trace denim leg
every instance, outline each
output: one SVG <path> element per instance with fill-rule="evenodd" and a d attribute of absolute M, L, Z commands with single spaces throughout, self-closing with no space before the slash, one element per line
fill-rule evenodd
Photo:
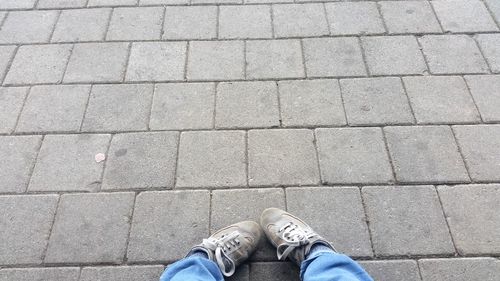
<path fill-rule="evenodd" d="M 218 266 L 212 261 L 208 259 L 199 257 L 189 257 L 178 261 L 171 265 L 167 267 L 167 268 L 160 277 L 160 281 L 224 281 L 223 276 Z"/>
<path fill-rule="evenodd" d="M 346 255 L 330 252 L 322 252 L 314 256 L 310 257 L 302 262 L 300 276 L 303 281 L 373 281 L 373 280 L 360 265 Z"/>

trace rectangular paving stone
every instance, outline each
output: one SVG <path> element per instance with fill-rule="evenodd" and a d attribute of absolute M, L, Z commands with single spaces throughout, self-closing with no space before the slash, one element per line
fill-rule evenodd
<path fill-rule="evenodd" d="M 88 5 L 89 7 L 98 6 L 133 6 L 137 5 L 138 1 L 139 0 L 90 0 L 88 1 Z"/>
<path fill-rule="evenodd" d="M 162 39 L 213 39 L 217 37 L 217 6 L 202 6 L 182 7 L 166 6 L 164 24 Z"/>
<path fill-rule="evenodd" d="M 3 81 L 3 77 L 4 78 L 10 64 L 16 51 L 16 46 L 0 46 L 0 81 Z M 1 16 L 0 19 L 1 21 Z"/>
<path fill-rule="evenodd" d="M 18 268 L 20 269 L 12 268 L 6 268 L 0 270 L 0 281 L 24 280 L 43 281 L 78 281 L 80 269 L 76 267 L 54 267 L 52 268 Z"/>
<path fill-rule="evenodd" d="M 325 7 L 330 27 L 330 31 L 332 35 L 345 35 L 356 34 L 360 35 L 365 34 L 380 34 L 385 32 L 381 17 L 377 8 L 376 2 L 346 2 L 342 3 L 329 3 L 325 4 Z"/>
<path fill-rule="evenodd" d="M 140 188 L 167 187 L 171 188 L 174 184 L 177 152 L 178 140 L 179 135 L 178 132 L 152 132 L 150 133 L 140 133 L 120 134 L 114 135 L 109 149 L 108 158 L 104 175 L 102 189 L 129 189 Z"/>
<path fill-rule="evenodd" d="M 145 6 L 148 5 L 156 5 L 161 4 L 172 5 L 176 5 L 189 4 L 190 1 L 188 0 L 139 0 L 139 5 Z"/>
<path fill-rule="evenodd" d="M 15 43 L 37 43 L 48 42 L 57 19 L 59 11 L 13 11 L 8 13 L 0 31 L 0 43 L 4 44 Z"/>
<path fill-rule="evenodd" d="M 164 12 L 163 7 L 152 7 L 130 8 L 114 8 L 106 38 L 108 40 L 149 40 L 160 39 Z"/>
<path fill-rule="evenodd" d="M 246 42 L 246 71 L 247 77 L 252 79 L 271 78 L 290 78 L 305 77 L 305 72 L 302 57 L 302 52 L 301 45 L 299 40 L 263 40 L 261 41 L 255 40 Z"/>
<path fill-rule="evenodd" d="M 470 32 L 493 31 L 498 31 L 498 28 L 490 15 L 483 2 L 479 0 L 433 0 L 431 2 L 444 30 L 448 32 Z"/>
<path fill-rule="evenodd" d="M 122 81 L 126 66 L 126 62 L 129 50 L 129 43 L 86 43 L 84 44 L 77 44 L 75 45 L 65 73 L 64 82 L 118 82 Z"/>
<path fill-rule="evenodd" d="M 462 77 L 454 76 L 438 77 L 432 76 L 425 77 L 404 77 L 403 79 L 409 99 L 415 115 L 418 124 L 459 123 L 480 122 L 480 117 L 473 100 Z"/>
<path fill-rule="evenodd" d="M 50 83 L 59 83 L 62 81 L 65 68 L 71 53 L 72 46 L 68 44 L 64 44 L 60 45 L 26 45 L 19 47 L 15 57 L 4 81 L 4 84 L 11 85 Z"/>
<path fill-rule="evenodd" d="M 329 31 L 324 6 L 320 3 L 313 3 L 311 4 L 278 4 L 272 6 L 274 30 L 275 37 L 304 37 L 329 35 Z"/>
<path fill-rule="evenodd" d="M 382 186 L 378 187 L 363 187 L 362 192 L 366 209 L 374 249 L 376 256 L 407 255 L 428 255 L 435 254 L 448 255 L 454 253 L 454 248 L 435 188 L 431 186 Z"/>
<path fill-rule="evenodd" d="M 271 7 L 263 5 L 248 5 L 246 6 L 220 6 L 219 23 L 218 22 L 219 34 L 219 38 L 272 38 L 273 36 L 271 18 Z"/>
<path fill-rule="evenodd" d="M 444 212 L 448 222 L 456 246 L 458 251 L 461 255 L 476 255 L 491 254 L 495 255 L 500 253 L 500 238 L 497 231 L 500 226 L 500 215 L 496 209 L 500 204 L 500 185 L 496 184 L 490 185 L 468 185 L 446 186 L 440 186 L 438 190 L 443 206 Z"/>
<path fill-rule="evenodd" d="M 486 6 L 489 10 L 494 18 L 496 19 L 497 23 L 500 22 L 500 2 L 496 0 L 484 0 L 484 2 Z"/>
<path fill-rule="evenodd" d="M 42 144 L 28 189 L 30 191 L 91 191 L 95 190 L 99 187 L 100 183 L 103 166 L 103 162 L 97 163 L 94 156 L 99 153 L 106 153 L 110 139 L 110 135 L 97 135 L 99 134 L 87 135 L 83 134 L 79 135 L 73 135 L 46 135 Z"/>
<path fill-rule="evenodd" d="M 497 109 L 500 108 L 500 76 L 490 75 L 476 75 L 472 76 L 465 76 L 466 81 L 471 94 L 472 94 L 475 103 L 480 113 L 481 117 L 484 122 L 493 122 L 500 121 L 500 111 Z"/>
<path fill-rule="evenodd" d="M 64 8 L 72 8 L 85 7 L 87 3 L 87 0 L 40 0 L 37 5 L 38 8 L 41 9 Z"/>
<path fill-rule="evenodd" d="M 372 78 L 344 79 L 340 80 L 341 89 L 348 122 L 351 125 L 375 125 L 398 124 L 410 124 L 414 123 L 414 118 L 400 78 L 394 77 L 388 77 L 384 78 Z"/>
<path fill-rule="evenodd" d="M 410 260 L 382 260 L 378 261 L 360 261 L 359 263 L 367 272 L 374 280 L 395 281 L 421 281 L 418 266 L 416 261 Z"/>
<path fill-rule="evenodd" d="M 500 73 L 500 34 L 478 34 L 476 39 L 487 61 L 492 72 L 496 73 Z"/>
<path fill-rule="evenodd" d="M 28 92 L 28 87 L 0 87 L 0 108 L 3 108 L 0 111 L 0 134 L 9 134 L 14 130 L 26 96 Z"/>
<path fill-rule="evenodd" d="M 93 281 L 97 280 L 118 281 L 134 281 L 138 280 L 147 281 L 157 281 L 164 270 L 164 266 L 160 265 L 147 265 L 145 266 L 128 266 L 106 267 L 87 267 L 83 268 L 80 276 L 79 281 Z"/>
<path fill-rule="evenodd" d="M 245 132 L 241 131 L 204 131 L 194 132 L 184 132 L 181 134 L 177 169 L 177 174 L 176 187 L 185 188 L 202 187 L 206 188 L 213 187 L 239 187 L 247 185 L 246 172 L 245 137 Z"/>
<path fill-rule="evenodd" d="M 469 178 L 462 159 L 450 128 L 446 126 L 418 126 L 414 127 L 388 127 L 384 128 L 388 146 L 394 168 L 396 178 L 398 182 L 415 183 L 456 182 L 468 182 Z"/>
<path fill-rule="evenodd" d="M 494 281 L 500 279 L 500 262 L 496 259 L 488 257 L 483 258 L 467 258 L 445 259 L 425 259 L 419 260 L 419 264 L 422 277 L 424 281 L 438 280 L 449 281 L 453 280 L 456 281 L 481 280 L 488 281 Z"/>
<path fill-rule="evenodd" d="M 350 256 L 361 257 L 373 256 L 369 234 L 359 189 L 356 187 L 306 187 L 304 188 L 286 188 L 287 210 L 305 221 L 320 235 L 332 243 L 337 250 Z"/>
<path fill-rule="evenodd" d="M 169 83 L 167 84 L 157 84 L 155 88 L 149 127 L 153 130 L 209 129 L 213 127 L 214 119 L 215 83 Z"/>
<path fill-rule="evenodd" d="M 178 80 L 183 80 L 184 76 L 187 42 L 132 42 L 131 52 L 125 79 L 127 81 L 155 81 Z"/>
<path fill-rule="evenodd" d="M 49 86 L 38 86 L 32 87 L 26 100 L 16 128 L 16 132 L 51 132 L 58 131 L 75 132 L 79 131 L 83 118 L 90 91 L 90 85 L 51 85 Z"/>
<path fill-rule="evenodd" d="M 149 84 L 112 84 L 108 85 L 94 85 L 91 92 L 82 128 L 83 131 L 103 131 L 146 130 L 149 119 L 150 110 L 153 93 L 153 85 Z"/>
<path fill-rule="evenodd" d="M 0 204 L 2 208 L 0 215 L 0 250 L 2 254 L 0 257 L 0 265 L 40 264 L 42 260 L 49 236 L 58 199 L 58 195 L 18 195 L 14 196 L 0 196 Z M 21 279 L 8 279 L 9 275 L 0 269 L 0 280 L 23 280 Z"/>
<path fill-rule="evenodd" d="M 104 40 L 111 11 L 111 8 L 101 8 L 99 9 L 71 9 L 62 11 L 51 39 L 52 42 L 69 42 L 92 41 L 99 41 Z"/>
<path fill-rule="evenodd" d="M 248 132 L 248 156 L 249 186 L 256 186 L 311 185 L 318 184 L 320 179 L 319 175 L 317 158 L 315 149 L 313 131 L 304 129 L 277 129 L 273 130 L 252 130 Z"/>
<path fill-rule="evenodd" d="M 0 2 L 0 9 L 26 9 L 33 8 L 36 3 L 37 0 L 4 0 Z"/>
<path fill-rule="evenodd" d="M 299 267 L 298 267 L 290 262 L 267 262 L 265 263 L 262 262 L 258 263 L 252 263 L 250 266 L 250 281 L 299 281 Z"/>
<path fill-rule="evenodd" d="M 334 77 L 357 76 L 366 76 L 366 69 L 363 60 L 361 50 L 358 39 L 345 37 L 346 38 L 326 38 L 304 39 L 303 42 L 304 49 L 305 65 L 308 77 Z"/>
<path fill-rule="evenodd" d="M 126 246 L 135 194 L 131 193 L 102 193 L 98 194 L 65 194 L 61 196 L 44 263 L 97 263 L 102 262 L 121 263 L 125 255 Z"/>
<path fill-rule="evenodd" d="M 319 161 L 321 173 L 321 179 L 324 184 L 334 184 L 373 183 L 385 183 L 394 181 L 387 151 L 386 152 L 382 131 L 378 128 L 338 128 L 336 129 L 316 129 L 316 133 Z"/>
<path fill-rule="evenodd" d="M 466 35 L 425 35 L 425 36 L 418 38 L 432 74 L 468 73 L 484 73 L 488 72 L 488 68 L 474 40 L 470 37 Z"/>
<path fill-rule="evenodd" d="M 240 41 L 193 41 L 189 43 L 188 51 L 189 50 L 187 66 L 187 80 L 216 80 L 239 79 L 244 79 L 244 73 L 245 64 L 244 55 L 244 42 Z"/>
<path fill-rule="evenodd" d="M 283 127 L 299 127 L 339 125 L 346 125 L 345 117 L 339 85 L 336 80 L 325 79 L 323 80 L 307 80 L 281 81 L 278 83 L 279 89 L 280 107 Z"/>
<path fill-rule="evenodd" d="M 249 281 L 249 264 L 243 264 L 239 266 L 238 266 L 235 273 L 230 277 L 226 277 L 226 280 L 229 281 Z"/>
<path fill-rule="evenodd" d="M 382 1 L 378 3 L 383 17 L 389 33 L 397 34 L 402 33 L 442 33 L 441 29 L 429 1 Z"/>
<path fill-rule="evenodd" d="M 275 82 L 236 82 L 234 83 L 222 83 L 218 84 L 217 89 L 215 127 L 220 128 L 244 128 L 267 127 L 275 127 L 279 126 L 279 114 L 277 86 Z"/>
<path fill-rule="evenodd" d="M 129 246 L 127 252 L 127 260 L 133 262 L 149 262 L 153 261 L 166 262 L 170 262 L 184 257 L 193 246 L 202 242 L 202 239 L 207 237 L 209 233 L 209 217 L 210 195 L 208 191 L 169 191 L 165 192 L 145 192 L 138 195 L 136 201 L 130 236 Z"/>
<path fill-rule="evenodd" d="M 242 4 L 243 2 L 243 0 L 191 0 L 191 4 L 193 5 L 200 4 Z"/>

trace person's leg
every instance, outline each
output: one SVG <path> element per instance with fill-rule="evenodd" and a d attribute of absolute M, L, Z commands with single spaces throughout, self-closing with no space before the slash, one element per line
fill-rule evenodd
<path fill-rule="evenodd" d="M 192 256 L 181 260 L 167 267 L 167 268 L 164 272 L 160 278 L 160 281 L 224 281 L 223 276 L 219 268 L 216 263 L 208 259 L 203 257 Z"/>
<path fill-rule="evenodd" d="M 360 265 L 349 257 L 345 255 L 333 252 L 329 253 L 324 252 L 319 254 L 320 255 L 312 256 L 312 255 L 302 262 L 301 267 L 300 276 L 303 281 L 373 281 L 373 280 Z"/>

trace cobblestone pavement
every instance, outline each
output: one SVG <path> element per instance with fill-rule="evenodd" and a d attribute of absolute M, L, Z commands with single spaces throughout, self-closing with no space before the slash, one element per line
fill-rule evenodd
<path fill-rule="evenodd" d="M 500 0 L 369 1 L 231 0 L 0 0 L 0 281 L 34 280 L 45 281 L 156 281 L 164 266 L 182 257 L 190 247 L 219 227 L 244 219 L 257 219 L 264 207 L 282 207 L 304 218 L 343 252 L 357 258 L 378 281 L 500 280 Z M 277 261 L 274 250 L 264 242 L 259 250 L 230 280 L 298 280 L 296 267 Z"/>

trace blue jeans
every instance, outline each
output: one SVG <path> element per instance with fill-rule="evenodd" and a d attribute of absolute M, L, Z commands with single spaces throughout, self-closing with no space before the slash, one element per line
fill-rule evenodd
<path fill-rule="evenodd" d="M 303 281 L 374 281 L 357 263 L 347 256 L 342 254 L 325 252 L 321 252 L 316 255 L 310 257 L 301 263 L 301 267 L 300 276 Z M 194 257 L 188 257 L 177 262 L 169 266 L 161 276 L 159 281 L 224 281 L 223 276 L 216 263 L 206 258 Z"/>

